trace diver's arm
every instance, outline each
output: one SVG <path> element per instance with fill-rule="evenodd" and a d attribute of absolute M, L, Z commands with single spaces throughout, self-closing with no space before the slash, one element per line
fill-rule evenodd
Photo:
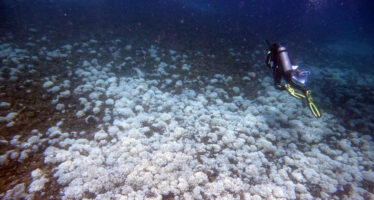
<path fill-rule="evenodd" d="M 276 89 L 283 90 L 284 88 L 281 84 L 282 76 L 282 72 L 279 67 L 280 66 L 275 66 L 273 69 L 273 73 L 274 85 Z"/>

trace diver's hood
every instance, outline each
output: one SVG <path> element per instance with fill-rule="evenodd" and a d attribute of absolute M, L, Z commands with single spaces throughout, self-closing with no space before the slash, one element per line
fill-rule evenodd
<path fill-rule="evenodd" d="M 310 76 L 310 72 L 307 70 L 294 70 L 291 75 L 292 75 L 292 82 L 299 86 L 304 87 L 306 86 L 308 79 L 309 74 Z"/>

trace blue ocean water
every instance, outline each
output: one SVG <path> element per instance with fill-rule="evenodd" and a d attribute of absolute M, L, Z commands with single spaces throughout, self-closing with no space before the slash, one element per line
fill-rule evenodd
<path fill-rule="evenodd" d="M 369 0 L 302 0 L 298 1 L 282 0 L 109 0 L 0 0 L 0 142 L 0 168 L 1 174 L 0 199 L 24 198 L 29 199 L 221 199 L 369 199 L 374 198 L 373 146 L 374 116 L 374 12 L 374 2 Z M 310 72 L 307 88 L 311 90 L 314 101 L 323 116 L 316 120 L 304 99 L 296 99 L 283 90 L 275 90 L 272 72 L 266 65 L 268 47 L 264 40 L 284 45 L 287 49 L 292 63 Z"/>

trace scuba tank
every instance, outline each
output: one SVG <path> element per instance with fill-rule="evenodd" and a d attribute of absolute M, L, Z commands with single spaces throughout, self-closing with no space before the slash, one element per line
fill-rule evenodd
<path fill-rule="evenodd" d="M 292 67 L 290 59 L 288 55 L 288 53 L 285 47 L 280 44 L 276 43 L 275 42 L 272 46 L 271 43 L 267 40 L 265 40 L 267 44 L 269 49 L 267 61 L 268 66 L 271 68 L 270 65 L 270 61 L 273 60 L 280 68 L 281 66 L 282 71 L 286 73 L 293 69 L 292 68 Z"/>
<path fill-rule="evenodd" d="M 292 67 L 290 59 L 288 55 L 288 53 L 285 47 L 280 44 L 279 45 L 277 49 L 278 56 L 279 62 L 279 64 L 283 71 L 284 72 L 286 73 L 292 70 Z"/>

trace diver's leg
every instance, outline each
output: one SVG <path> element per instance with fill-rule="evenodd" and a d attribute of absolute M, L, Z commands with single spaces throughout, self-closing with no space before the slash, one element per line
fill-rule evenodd
<path fill-rule="evenodd" d="M 282 85 L 281 84 L 282 75 L 281 72 L 277 66 L 276 70 L 275 68 L 273 72 L 274 85 L 276 89 L 284 89 Z"/>
<path fill-rule="evenodd" d="M 304 94 L 305 94 L 308 89 L 307 89 L 296 84 L 291 81 L 290 84 L 292 87 L 300 91 Z"/>

